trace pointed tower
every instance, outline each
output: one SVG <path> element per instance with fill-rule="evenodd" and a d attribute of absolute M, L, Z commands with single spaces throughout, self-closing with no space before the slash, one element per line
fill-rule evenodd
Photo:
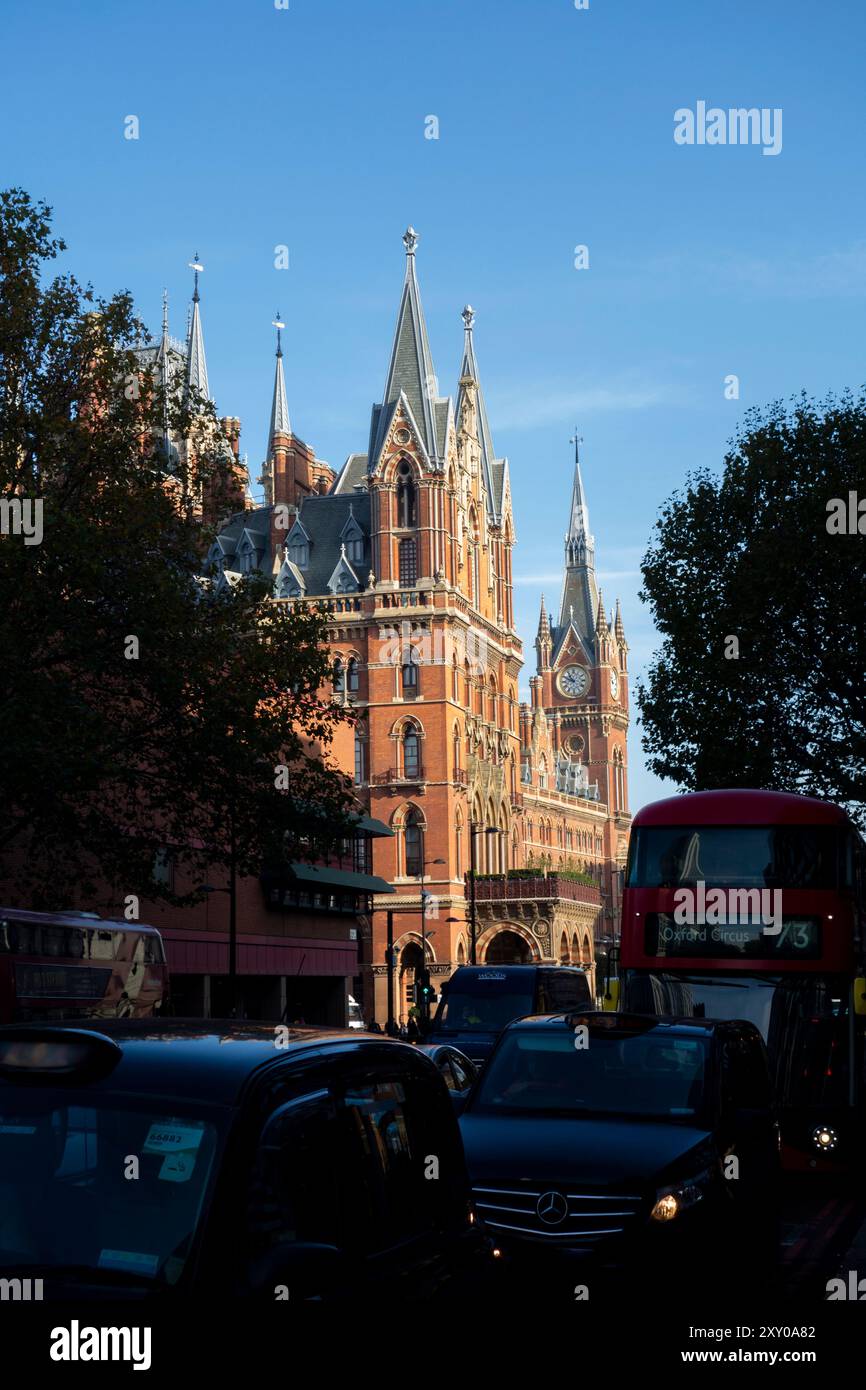
<path fill-rule="evenodd" d="M 545 670 L 549 669 L 552 643 L 550 626 L 545 604 L 545 598 L 542 593 L 538 629 L 535 643 L 537 656 L 537 668 L 539 673 Z"/>
<path fill-rule="evenodd" d="M 595 542 L 589 528 L 589 517 L 579 458 L 579 437 L 576 430 L 573 441 L 575 449 L 574 472 L 569 526 L 565 541 L 565 570 L 556 637 L 560 638 L 571 622 L 591 652 L 595 630 L 599 598 L 595 573 Z"/>
<path fill-rule="evenodd" d="M 406 259 L 405 277 L 388 371 L 381 404 L 373 407 L 370 438 L 369 467 L 371 472 L 375 470 L 395 412 L 401 400 L 405 403 L 415 433 L 424 451 L 428 465 L 436 468 L 444 458 L 449 401 L 438 396 L 438 385 L 433 366 L 415 266 L 415 255 L 419 237 L 410 225 L 403 237 Z"/>
<path fill-rule="evenodd" d="M 204 269 L 196 253 L 194 261 L 189 263 L 194 272 L 194 290 L 187 345 L 187 366 L 185 384 L 187 397 L 192 390 L 197 390 L 204 399 L 210 399 L 210 394 L 204 346 L 200 309 L 199 275 Z"/>
<path fill-rule="evenodd" d="M 475 313 L 471 305 L 467 305 L 462 312 L 464 327 L 464 348 L 457 396 L 456 419 L 460 422 L 468 387 L 474 385 L 475 391 L 474 405 L 477 413 L 477 435 L 480 451 L 481 478 L 487 501 L 488 511 L 491 521 L 498 521 L 498 506 L 501 507 L 501 495 L 497 500 L 494 487 L 494 473 L 495 459 L 491 432 L 474 349 L 473 336 Z"/>
<path fill-rule="evenodd" d="M 273 452 L 275 436 L 279 435 L 290 438 L 292 432 L 290 423 L 283 365 L 283 356 L 281 342 L 281 332 L 285 325 L 281 320 L 278 313 L 273 325 L 277 330 L 276 362 L 274 388 L 270 420 L 268 449 L 269 455 Z"/>
<path fill-rule="evenodd" d="M 268 436 L 267 455 L 259 481 L 263 488 L 265 505 L 271 506 L 277 498 L 277 493 L 281 493 L 280 500 L 285 501 L 285 479 L 287 464 L 287 455 L 292 443 L 292 435 L 287 401 L 281 340 L 281 334 L 285 325 L 278 312 L 272 323 L 277 331 L 275 373 Z"/>
<path fill-rule="evenodd" d="M 170 357 L 171 347 L 169 333 L 168 304 L 168 290 L 163 289 L 162 333 L 156 359 L 162 399 L 162 447 L 165 471 L 172 473 L 176 471 L 177 463 L 177 450 L 173 446 L 170 434 L 169 413 L 169 388 L 172 372 Z"/>

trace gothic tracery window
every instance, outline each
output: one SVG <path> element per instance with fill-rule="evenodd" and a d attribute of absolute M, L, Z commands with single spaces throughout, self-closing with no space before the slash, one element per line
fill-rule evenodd
<path fill-rule="evenodd" d="M 413 527 L 417 525 L 417 495 L 415 485 L 412 480 L 409 466 L 405 462 L 400 464 L 398 472 L 397 499 L 398 526 L 402 528 Z"/>

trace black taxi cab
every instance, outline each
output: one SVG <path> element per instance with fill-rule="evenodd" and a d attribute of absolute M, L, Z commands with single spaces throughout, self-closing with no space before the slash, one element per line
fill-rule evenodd
<path fill-rule="evenodd" d="M 447 1297 L 474 1285 L 491 1268 L 491 1245 L 474 1222 L 458 1122 L 435 1064 L 409 1044 L 356 1031 L 181 1020 L 100 1022 L 0 1028 L 0 1279 L 41 1280 L 45 1298 L 141 1297 L 187 1293 L 328 1302 Z"/>

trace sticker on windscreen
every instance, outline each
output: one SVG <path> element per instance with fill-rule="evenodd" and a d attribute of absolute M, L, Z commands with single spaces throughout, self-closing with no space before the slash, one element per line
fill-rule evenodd
<path fill-rule="evenodd" d="M 204 1123 L 185 1120 L 176 1122 L 170 1118 L 151 1125 L 142 1150 L 146 1154 L 163 1155 L 163 1161 L 158 1174 L 160 1180 L 174 1182 L 186 1182 L 191 1178 L 195 1167 L 197 1152 L 201 1144 L 204 1132 Z"/>
<path fill-rule="evenodd" d="M 185 1120 L 180 1122 L 169 1118 L 152 1124 L 143 1146 L 143 1153 L 172 1153 L 180 1151 L 194 1151 L 200 1146 L 204 1131 L 204 1123 Z"/>

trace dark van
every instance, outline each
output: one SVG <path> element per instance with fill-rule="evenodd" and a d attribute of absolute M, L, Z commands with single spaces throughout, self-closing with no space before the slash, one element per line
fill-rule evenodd
<path fill-rule="evenodd" d="M 458 1122 L 444 1082 L 432 1060 L 407 1043 L 350 1031 L 210 1021 L 162 1020 L 0 1027 L 0 1278 L 8 1281 L 41 1280 L 45 1299 L 251 1296 L 266 1300 L 321 1301 L 356 1307 L 360 1301 L 386 1307 L 395 1300 L 465 1298 L 494 1265 L 490 1242 L 474 1220 Z M 438 1181 L 428 1181 L 434 1155 Z"/>
<path fill-rule="evenodd" d="M 442 988 L 442 996 L 426 1041 L 431 1044 L 449 1044 L 463 1052 L 478 1066 L 483 1065 L 491 1053 L 501 1033 L 512 1020 L 529 1015 L 593 1009 L 587 976 L 579 968 L 553 965 L 513 965 L 493 966 L 461 965 Z"/>

